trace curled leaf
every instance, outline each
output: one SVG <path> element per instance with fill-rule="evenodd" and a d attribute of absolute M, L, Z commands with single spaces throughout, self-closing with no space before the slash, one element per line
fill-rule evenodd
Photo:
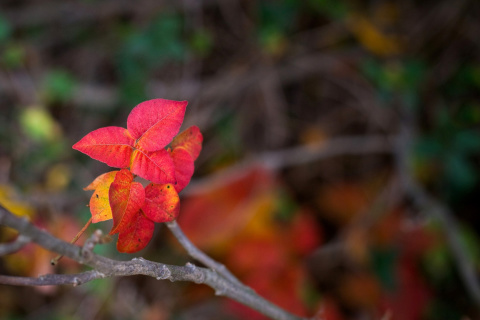
<path fill-rule="evenodd" d="M 120 231 L 117 243 L 117 250 L 120 252 L 129 253 L 133 253 L 142 250 L 148 244 L 151 239 L 153 235 L 154 229 L 154 222 L 150 220 L 145 216 L 141 210 L 125 225 L 125 227 Z"/>
<path fill-rule="evenodd" d="M 89 205 L 92 216 L 92 222 L 95 223 L 112 219 L 112 213 L 109 201 L 109 190 L 111 185 L 114 180 L 116 175 L 120 171 L 112 171 L 107 173 L 106 173 L 99 176 L 88 186 L 83 190 L 95 190 L 90 200 Z"/>
<path fill-rule="evenodd" d="M 149 219 L 159 223 L 173 221 L 178 216 L 180 209 L 180 202 L 178 194 L 172 184 L 149 184 L 145 189 L 145 202 L 142 210 Z"/>
<path fill-rule="evenodd" d="M 131 166 L 131 172 L 145 179 L 153 182 L 162 184 L 167 183 L 175 183 L 175 167 L 172 159 L 166 150 L 162 149 L 154 152 L 151 152 L 139 150 L 135 150 L 132 155 Z"/>
<path fill-rule="evenodd" d="M 74 144 L 72 148 L 86 154 L 94 159 L 101 161 L 112 167 L 125 168 L 129 166 L 134 141 L 126 129 L 119 127 L 111 126 L 98 129 L 91 132 L 84 137 L 78 142 Z"/>
<path fill-rule="evenodd" d="M 194 161 L 197 159 L 202 148 L 203 137 L 198 127 L 196 126 L 191 126 L 178 135 L 174 138 L 171 144 L 172 149 L 179 147 L 183 147 L 187 151 L 188 151 Z"/>
<path fill-rule="evenodd" d="M 127 121 L 127 127 L 133 138 L 137 141 L 135 146 L 148 151 L 156 151 L 162 149 L 171 142 L 174 136 L 178 133 L 184 118 L 185 111 L 188 101 L 176 101 L 161 99 L 154 99 L 140 103 L 134 108 L 129 115 Z"/>
<path fill-rule="evenodd" d="M 145 192 L 143 186 L 137 182 L 133 182 L 133 176 L 130 171 L 126 169 L 122 169 L 116 174 L 115 178 L 110 187 L 109 194 L 109 199 L 112 212 L 113 222 L 113 227 L 109 234 L 114 234 L 123 230 L 139 213 L 140 209 L 143 205 L 145 200 Z"/>

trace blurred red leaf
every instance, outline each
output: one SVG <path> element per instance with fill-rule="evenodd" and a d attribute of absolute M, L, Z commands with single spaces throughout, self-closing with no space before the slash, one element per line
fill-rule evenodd
<path fill-rule="evenodd" d="M 269 172 L 259 166 L 226 175 L 220 179 L 202 187 L 199 192 L 182 200 L 182 213 L 177 220 L 190 240 L 203 250 L 223 251 L 230 245 L 232 240 L 250 224 L 255 228 L 255 223 L 260 223 L 265 215 L 271 214 L 273 205 L 272 190 L 273 178 Z M 270 232 L 262 222 L 259 232 Z"/>
<path fill-rule="evenodd" d="M 302 256 L 304 256 L 310 253 L 315 249 L 323 242 L 323 238 L 322 231 L 319 227 L 313 215 L 307 212 L 297 212 L 292 219 L 289 229 L 290 236 L 289 237 L 292 241 L 290 242 L 294 252 Z"/>

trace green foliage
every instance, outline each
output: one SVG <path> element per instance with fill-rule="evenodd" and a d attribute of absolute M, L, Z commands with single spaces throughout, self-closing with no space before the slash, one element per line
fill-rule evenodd
<path fill-rule="evenodd" d="M 205 57 L 210 53 L 213 48 L 214 40 L 212 34 L 206 29 L 198 29 L 200 30 L 195 30 L 193 34 L 190 39 L 190 46 L 193 53 L 201 57 Z"/>
<path fill-rule="evenodd" d="M 13 43 L 8 43 L 5 47 L 2 53 L 1 54 L 1 63 L 7 67 L 10 68 L 16 68 L 22 66 L 25 61 L 26 57 L 26 53 L 25 49 L 22 45 Z"/>
<path fill-rule="evenodd" d="M 394 99 L 400 99 L 408 108 L 418 110 L 418 105 L 420 89 L 424 80 L 426 70 L 426 66 L 422 61 L 416 60 L 407 60 L 399 62 L 390 63 L 372 59 L 367 59 L 362 65 L 362 71 L 374 84 L 379 91 L 379 95 L 386 104 L 394 102 Z"/>
<path fill-rule="evenodd" d="M 45 100 L 50 103 L 65 102 L 72 98 L 76 85 L 76 81 L 73 76 L 68 72 L 64 70 L 53 70 L 47 73 L 43 81 L 43 92 Z"/>
<path fill-rule="evenodd" d="M 4 43 L 10 38 L 11 34 L 11 28 L 10 24 L 6 19 L 1 16 L 0 17 L 0 45 Z"/>
<path fill-rule="evenodd" d="M 480 133 L 476 130 L 464 126 L 447 109 L 443 109 L 439 115 L 432 131 L 420 137 L 414 149 L 416 161 L 420 167 L 432 166 L 437 167 L 440 175 L 438 182 L 447 196 L 451 199 L 455 199 L 472 189 L 478 181 L 478 169 L 475 165 L 473 159 L 480 149 Z M 474 115 L 476 112 L 466 107 L 462 115 Z M 467 118 L 466 121 L 471 122 L 472 119 Z"/>
<path fill-rule="evenodd" d="M 182 21 L 180 17 L 176 15 L 163 14 L 152 20 L 145 28 L 137 29 L 132 26 L 126 26 L 123 31 L 122 40 L 122 44 L 119 50 L 116 61 L 119 73 L 122 98 L 126 103 L 130 104 L 146 99 L 146 88 L 151 74 L 157 69 L 168 62 L 180 61 L 185 57 L 186 49 L 186 45 L 185 41 L 182 37 Z"/>
<path fill-rule="evenodd" d="M 396 279 L 396 267 L 398 264 L 398 252 L 393 248 L 379 248 L 372 250 L 371 255 L 373 269 L 375 274 L 378 278 L 383 287 L 390 291 L 394 291 L 398 286 Z"/>
<path fill-rule="evenodd" d="M 309 0 L 308 3 L 309 5 L 320 13 L 325 15 L 330 18 L 338 20 L 339 19 L 343 19 L 347 14 L 348 10 L 348 6 L 345 1 L 329 0 Z"/>

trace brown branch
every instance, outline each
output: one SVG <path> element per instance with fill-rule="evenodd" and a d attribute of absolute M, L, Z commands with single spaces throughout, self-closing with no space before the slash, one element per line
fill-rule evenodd
<path fill-rule="evenodd" d="M 84 273 L 79 275 L 66 275 L 62 276 L 52 275 L 36 278 L 27 278 L 21 279 L 9 277 L 0 277 L 0 283 L 7 282 L 12 283 L 16 281 L 21 283 L 41 281 L 42 285 L 54 284 L 61 280 L 71 284 L 80 284 L 82 280 L 91 280 L 106 277 L 120 276 L 143 275 L 153 277 L 158 280 L 187 281 L 208 285 L 215 290 L 215 294 L 228 297 L 254 309 L 273 319 L 286 320 L 297 320 L 301 318 L 291 314 L 259 296 L 252 290 L 246 290 L 226 278 L 215 271 L 210 269 L 197 267 L 189 262 L 184 266 L 169 265 L 150 261 L 140 258 L 134 258 L 129 261 L 118 261 L 97 255 L 92 252 L 93 246 L 101 240 L 101 233 L 96 232 L 86 242 L 82 248 L 56 238 L 44 230 L 39 229 L 24 218 L 17 217 L 0 205 L 0 224 L 10 227 L 27 236 L 35 243 L 50 251 L 64 255 L 82 264 L 92 267 L 94 270 L 89 273 Z"/>

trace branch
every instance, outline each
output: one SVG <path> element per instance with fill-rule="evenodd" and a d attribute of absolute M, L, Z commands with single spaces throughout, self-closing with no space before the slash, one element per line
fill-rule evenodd
<path fill-rule="evenodd" d="M 477 307 L 480 307 L 480 285 L 474 265 L 468 255 L 465 247 L 462 243 L 460 236 L 460 229 L 457 221 L 453 213 L 449 208 L 428 194 L 424 189 L 415 179 L 408 167 L 408 160 L 409 152 L 413 138 L 412 130 L 404 125 L 396 143 L 396 148 L 395 157 L 397 169 L 401 178 L 401 182 L 405 193 L 411 197 L 419 209 L 423 210 L 434 219 L 440 222 L 445 233 L 447 244 L 456 263 L 463 283 L 470 297 Z"/>
<path fill-rule="evenodd" d="M 10 276 L 0 275 L 0 283 L 3 284 L 19 286 L 37 286 L 58 285 L 62 285 L 69 284 L 75 286 L 77 286 L 93 280 L 106 277 L 106 275 L 94 270 L 76 274 L 68 274 L 64 275 L 60 274 L 48 274 L 37 277 L 26 277 Z"/>
<path fill-rule="evenodd" d="M 229 183 L 238 173 L 242 173 L 247 168 L 253 165 L 258 164 L 267 169 L 276 171 L 291 167 L 298 166 L 337 156 L 360 156 L 376 154 L 391 155 L 395 153 L 394 143 L 399 138 L 395 135 L 385 136 L 379 135 L 369 135 L 365 136 L 342 136 L 330 138 L 323 143 L 303 145 L 272 151 L 263 152 L 256 156 L 244 160 L 210 175 L 206 177 L 193 180 L 186 189 L 182 190 L 182 195 L 192 195 L 200 192 L 204 192 L 206 187 L 222 183 Z"/>
<path fill-rule="evenodd" d="M 19 250 L 23 247 L 28 243 L 30 242 L 30 238 L 23 235 L 19 235 L 16 240 L 9 243 L 4 244 L 0 244 L 0 256 L 1 256 L 13 253 Z"/>
<path fill-rule="evenodd" d="M 165 223 L 170 230 L 191 257 L 197 260 L 206 266 L 220 274 L 224 278 L 233 283 L 242 287 L 245 287 L 224 265 L 219 263 L 211 258 L 195 246 L 185 235 L 176 221 L 174 221 Z"/>
<path fill-rule="evenodd" d="M 46 249 L 66 256 L 82 264 L 92 267 L 94 270 L 86 273 L 75 275 L 50 275 L 37 278 L 0 277 L 0 283 L 10 284 L 25 283 L 30 281 L 32 285 L 39 282 L 43 285 L 56 284 L 60 281 L 66 281 L 63 283 L 76 285 L 99 278 L 118 276 L 144 275 L 156 278 L 157 280 L 188 281 L 207 285 L 215 290 L 215 294 L 228 297 L 254 309 L 273 319 L 286 320 L 298 320 L 303 319 L 289 313 L 261 297 L 252 290 L 246 290 L 221 275 L 214 270 L 197 267 L 189 262 L 184 266 L 178 266 L 158 263 L 139 258 L 134 258 L 129 261 L 118 261 L 97 255 L 92 252 L 94 244 L 99 241 L 101 233 L 95 232 L 82 248 L 56 238 L 47 232 L 36 227 L 24 218 L 17 217 L 0 205 L 0 224 L 10 227 L 29 237 L 35 243 Z"/>

